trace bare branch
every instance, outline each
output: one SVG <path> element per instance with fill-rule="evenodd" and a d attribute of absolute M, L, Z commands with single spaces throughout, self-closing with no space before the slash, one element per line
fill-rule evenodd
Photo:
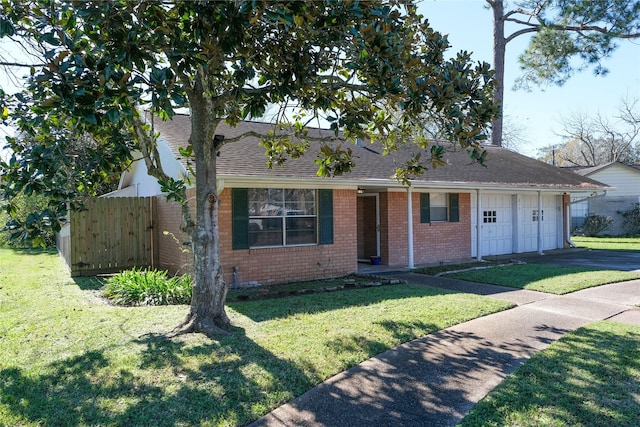
<path fill-rule="evenodd" d="M 237 136 L 230 138 L 225 138 L 224 144 L 236 142 L 248 137 L 254 137 L 262 139 L 274 138 L 274 135 L 271 135 L 254 131 L 249 131 Z M 305 135 L 303 139 L 320 142 L 333 142 L 338 140 L 342 141 L 342 139 L 335 137 L 331 136 L 321 137 L 310 135 Z M 287 138 L 292 137 L 301 138 L 295 131 L 289 131 L 291 132 L 286 132 L 275 135 L 276 138 Z M 274 123 L 274 129 L 276 126 Z"/>
<path fill-rule="evenodd" d="M 541 27 L 537 24 L 536 26 L 520 30 L 513 33 L 507 37 L 505 39 L 505 44 L 507 44 L 514 39 L 522 35 L 534 32 L 538 32 L 539 31 Z"/>
<path fill-rule="evenodd" d="M 0 66 L 5 67 L 16 67 L 27 68 L 43 66 L 46 64 L 42 63 L 35 63 L 31 64 L 15 62 L 0 61 Z"/>

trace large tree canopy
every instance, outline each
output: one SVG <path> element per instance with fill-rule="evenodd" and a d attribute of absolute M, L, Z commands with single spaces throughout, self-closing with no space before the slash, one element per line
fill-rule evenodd
<path fill-rule="evenodd" d="M 35 136 L 38 143 L 19 149 L 2 167 L 2 188 L 9 201 L 18 192 L 30 188 L 50 195 L 54 219 L 64 212 L 64 203 L 74 195 L 63 182 L 70 177 L 53 174 L 51 164 L 61 160 L 60 139 L 48 137 L 61 126 L 80 135 L 91 135 L 102 160 L 95 170 L 128 163 L 132 149 L 141 151 L 150 174 L 158 178 L 169 193 L 179 199 L 184 196 L 184 182 L 169 179 L 162 170 L 156 148 L 156 136 L 140 111 L 141 107 L 162 120 L 170 119 L 178 107 L 190 108 L 191 132 L 185 152 L 192 155 L 195 163 L 196 209 L 195 219 L 185 206 L 182 212 L 193 241 L 195 278 L 191 311 L 182 328 L 214 334 L 230 326 L 224 307 L 227 288 L 222 279 L 218 241 L 218 198 L 216 184 L 216 153 L 227 140 L 215 134 L 222 120 L 232 125 L 243 119 L 261 118 L 270 107 L 277 106 L 272 134 L 263 136 L 268 161 L 275 165 L 305 152 L 308 124 L 329 123 L 337 136 L 381 141 L 391 151 L 411 135 L 417 151 L 424 152 L 397 174 L 405 182 L 441 159 L 443 147 L 418 135 L 421 122 L 426 114 L 447 139 L 468 150 L 473 160 L 485 159 L 479 143 L 486 139 L 485 128 L 497 112 L 492 100 L 492 75 L 486 63 L 472 64 L 464 51 L 449 61 L 443 58 L 449 43 L 417 15 L 411 2 L 303 1 L 124 1 L 64 2 L 47 0 L 3 1 L 0 14 L 0 36 L 32 41 L 44 51 L 43 66 L 33 67 L 26 92 L 2 100 L 5 119 L 15 121 L 22 133 Z M 352 163 L 349 148 L 327 141 L 318 161 L 320 175 L 346 173 Z M 76 174 L 76 184 L 94 177 Z M 9 146 L 20 147 L 18 139 L 9 139 Z M 37 155 L 34 150 L 45 150 L 46 156 Z M 29 162 L 35 155 L 42 161 Z"/>
<path fill-rule="evenodd" d="M 494 14 L 494 67 L 496 74 L 496 83 L 494 91 L 494 100 L 502 105 L 504 97 L 505 53 L 507 44 L 519 36 L 532 35 L 528 48 L 518 57 L 524 74 L 518 79 L 518 86 L 523 87 L 552 83 L 562 85 L 576 72 L 592 67 L 595 74 L 600 75 L 606 74 L 607 70 L 603 63 L 615 50 L 621 40 L 640 38 L 640 0 L 526 0 L 516 1 L 510 6 L 502 0 L 486 0 Z M 492 145 L 502 145 L 502 117 L 500 116 L 492 123 Z M 511 33 L 505 33 L 505 25 L 509 29 L 515 28 Z"/>

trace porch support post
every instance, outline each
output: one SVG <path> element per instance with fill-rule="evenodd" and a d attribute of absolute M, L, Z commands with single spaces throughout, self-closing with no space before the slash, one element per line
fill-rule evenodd
<path fill-rule="evenodd" d="M 476 259 L 478 262 L 482 262 L 481 247 L 481 227 L 483 215 L 482 216 L 482 211 L 481 196 L 480 189 L 477 189 L 476 192 Z"/>
<path fill-rule="evenodd" d="M 542 226 L 542 219 L 543 215 L 542 208 L 542 198 L 541 191 L 538 191 L 538 205 L 537 210 L 538 208 L 537 214 L 538 212 L 537 219 L 537 251 L 539 255 L 544 255 L 543 250 Z"/>
<path fill-rule="evenodd" d="M 414 268 L 414 247 L 413 224 L 413 216 L 412 197 L 412 193 L 410 185 L 407 189 L 407 221 L 408 243 L 407 241 L 408 249 L 408 268 Z"/>

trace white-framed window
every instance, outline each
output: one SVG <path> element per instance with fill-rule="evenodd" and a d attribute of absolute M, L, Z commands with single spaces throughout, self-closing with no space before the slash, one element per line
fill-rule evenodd
<path fill-rule="evenodd" d="M 483 223 L 496 223 L 497 221 L 497 211 L 493 210 L 485 210 L 487 211 L 483 211 Z"/>
<path fill-rule="evenodd" d="M 318 243 L 318 225 L 316 202 L 316 191 L 311 189 L 285 189 L 263 188 L 249 188 L 248 193 L 249 223 L 249 247 L 262 247 L 308 245 Z"/>
<path fill-rule="evenodd" d="M 588 200 L 584 200 L 576 203 L 572 203 L 571 208 L 571 223 L 573 228 L 582 227 L 584 224 L 589 212 Z"/>
<path fill-rule="evenodd" d="M 538 212 L 538 210 L 536 209 L 532 211 L 532 221 L 537 223 L 540 218 L 540 221 L 544 221 L 544 210 L 542 210 L 540 211 L 541 215 L 539 217 Z"/>
<path fill-rule="evenodd" d="M 446 193 L 430 193 L 430 218 L 431 222 L 443 222 L 448 221 L 448 201 Z"/>
<path fill-rule="evenodd" d="M 458 193 L 420 193 L 420 223 L 447 222 L 460 222 L 460 198 Z"/>

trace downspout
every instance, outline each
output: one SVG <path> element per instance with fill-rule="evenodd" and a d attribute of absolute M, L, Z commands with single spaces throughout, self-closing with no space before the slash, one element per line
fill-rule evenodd
<path fill-rule="evenodd" d="M 543 248 L 542 250 L 543 245 L 542 230 L 542 215 L 543 217 L 542 208 L 542 198 L 541 191 L 537 191 L 538 195 L 537 220 L 537 247 L 538 251 L 537 251 L 539 255 L 544 255 Z"/>
<path fill-rule="evenodd" d="M 565 212 L 566 210 L 565 217 L 566 218 L 565 225 L 565 231 L 566 241 L 569 245 L 572 248 L 576 248 L 577 246 L 571 239 L 571 212 L 570 208 L 571 202 L 566 205 Z"/>
<path fill-rule="evenodd" d="M 408 244 L 408 268 L 413 269 L 414 267 L 414 248 L 413 225 L 413 218 L 412 197 L 412 193 L 410 185 L 407 189 L 407 198 L 408 196 L 407 207 L 408 211 L 407 216 Z"/>
<path fill-rule="evenodd" d="M 476 259 L 478 262 L 482 262 L 481 247 L 481 223 L 482 219 L 481 204 L 481 198 L 480 189 L 476 189 L 476 218 Z"/>

